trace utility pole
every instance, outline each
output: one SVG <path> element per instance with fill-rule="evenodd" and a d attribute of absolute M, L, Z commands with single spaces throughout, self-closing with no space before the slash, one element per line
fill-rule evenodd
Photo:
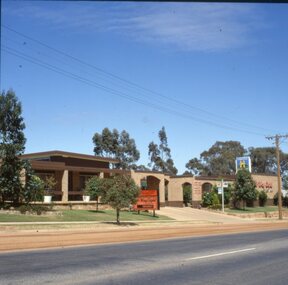
<path fill-rule="evenodd" d="M 222 178 L 221 180 L 221 184 L 222 198 L 222 211 L 224 214 L 224 182 Z"/>
<path fill-rule="evenodd" d="M 277 165 L 278 186 L 278 206 L 279 216 L 279 220 L 281 220 L 283 219 L 282 212 L 282 197 L 281 186 L 281 182 L 280 163 L 280 138 L 288 138 L 288 135 L 274 135 L 276 136 L 271 136 L 265 137 L 269 140 L 275 140 L 276 149 Z"/>

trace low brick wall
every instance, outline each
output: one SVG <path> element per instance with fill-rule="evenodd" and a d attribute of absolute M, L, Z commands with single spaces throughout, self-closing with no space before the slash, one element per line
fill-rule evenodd
<path fill-rule="evenodd" d="M 53 203 L 53 210 L 96 210 L 96 202 L 89 202 L 83 203 L 85 202 L 78 202 L 75 201 L 71 202 L 64 203 L 60 202 L 57 202 Z M 98 210 L 103 210 L 112 209 L 111 206 L 104 204 L 99 203 L 98 206 Z M 50 205 L 52 204 L 47 204 L 43 203 L 43 205 L 51 206 Z"/>
<path fill-rule="evenodd" d="M 201 201 L 192 201 L 192 203 L 191 207 L 193 208 L 197 208 L 201 207 Z"/>
<path fill-rule="evenodd" d="M 182 209 L 183 205 L 183 201 L 168 201 L 167 203 L 166 201 L 166 206 L 173 207 L 181 207 Z"/>
<path fill-rule="evenodd" d="M 237 216 L 243 218 L 278 218 L 278 211 L 274 211 L 276 212 L 260 212 L 256 213 L 242 214 L 229 213 L 229 215 Z M 286 211 L 282 211 L 283 218 L 284 217 L 288 217 L 288 212 Z"/>
<path fill-rule="evenodd" d="M 274 202 L 273 199 L 267 199 L 267 201 L 265 205 L 266 206 L 274 206 Z M 257 200 L 252 203 L 254 207 L 259 207 L 260 206 L 259 201 L 260 200 Z"/>

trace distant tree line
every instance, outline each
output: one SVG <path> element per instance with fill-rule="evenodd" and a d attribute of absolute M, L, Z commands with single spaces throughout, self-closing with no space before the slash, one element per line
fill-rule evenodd
<path fill-rule="evenodd" d="M 187 170 L 184 174 L 203 175 L 213 175 L 218 176 L 235 174 L 236 170 L 235 167 L 235 157 L 250 156 L 251 160 L 252 172 L 254 173 L 277 174 L 277 168 L 276 149 L 273 147 L 250 147 L 246 149 L 237 141 L 218 141 L 208 149 L 200 154 L 200 158 L 191 158 L 186 165 Z M 285 186 L 288 187 L 288 182 L 287 178 L 288 170 L 288 154 L 281 151 L 280 154 L 280 166 L 281 174 Z"/>

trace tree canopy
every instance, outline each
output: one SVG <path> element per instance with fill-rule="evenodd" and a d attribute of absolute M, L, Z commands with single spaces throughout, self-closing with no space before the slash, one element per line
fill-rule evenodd
<path fill-rule="evenodd" d="M 238 202 L 243 201 L 244 203 L 244 208 L 248 201 L 249 202 L 253 201 L 257 199 L 257 195 L 256 184 L 253 179 L 250 172 L 244 169 L 242 169 L 237 171 L 235 183 L 234 187 L 233 198 L 234 202 Z"/>
<path fill-rule="evenodd" d="M 249 151 L 249 155 L 251 159 L 251 163 L 253 172 L 256 173 L 262 173 L 273 174 L 277 173 L 277 162 L 276 151 L 275 147 L 259 147 L 255 148 L 250 146 Z M 281 175 L 283 175 L 287 174 L 288 170 L 288 154 L 284 153 L 280 150 L 280 169 Z"/>
<path fill-rule="evenodd" d="M 135 140 L 131 138 L 128 132 L 123 130 L 120 134 L 118 130 L 114 129 L 112 131 L 107 128 L 103 128 L 102 133 L 95 133 L 93 137 L 93 142 L 95 146 L 94 151 L 95 155 L 114 158 L 120 161 L 118 164 L 114 164 L 116 168 L 127 169 L 132 169 L 135 164 L 134 163 L 139 160 L 140 154 L 136 146 Z"/>
<path fill-rule="evenodd" d="M 106 180 L 104 190 L 101 197 L 101 202 L 106 203 L 113 207 L 116 211 L 116 220 L 119 225 L 120 222 L 120 210 L 123 208 L 127 208 L 131 206 L 129 205 L 135 204 L 140 193 L 140 188 L 136 184 L 134 180 L 130 176 L 124 175 L 117 175 L 112 178 L 104 179 Z"/>
<path fill-rule="evenodd" d="M 26 173 L 26 180 L 24 189 L 23 194 L 24 201 L 27 205 L 33 202 L 37 201 L 38 202 L 43 202 L 45 182 L 40 178 L 34 174 L 34 172 L 31 167 L 30 163 L 26 161 L 24 166 Z"/>
<path fill-rule="evenodd" d="M 236 141 L 229 141 L 221 142 L 223 141 L 218 141 L 208 149 L 210 150 L 202 152 L 199 159 L 197 158 L 193 158 L 186 164 L 186 168 L 190 170 L 192 174 L 197 175 L 230 175 L 235 173 L 235 161 L 236 157 L 239 157 L 244 155 L 246 151 L 244 147 L 242 146 L 240 142 Z"/>
<path fill-rule="evenodd" d="M 152 169 L 153 170 L 160 171 L 171 174 L 176 175 L 178 171 L 176 167 L 174 166 L 174 162 L 171 155 L 171 151 L 169 147 L 168 146 L 168 141 L 164 125 L 158 133 L 158 136 L 160 141 L 159 145 L 155 143 L 152 140 L 148 146 L 148 153 L 150 162 L 149 165 Z"/>
<path fill-rule="evenodd" d="M 98 211 L 98 198 L 103 195 L 103 194 L 105 190 L 106 180 L 97 176 L 92 176 L 94 177 L 89 178 L 85 185 L 85 189 L 84 193 L 89 196 L 91 196 L 91 198 L 96 200 L 96 211 Z"/>
<path fill-rule="evenodd" d="M 21 171 L 23 167 L 23 163 L 19 157 L 24 152 L 26 140 L 24 134 L 25 124 L 22 115 L 22 108 L 21 104 L 13 91 L 9 89 L 8 93 L 2 92 L 0 98 L 0 159 L 2 160 L 0 168 L 0 192 L 2 196 L 2 201 L 11 200 L 14 204 L 18 204 L 20 200 L 23 187 L 21 180 Z"/>

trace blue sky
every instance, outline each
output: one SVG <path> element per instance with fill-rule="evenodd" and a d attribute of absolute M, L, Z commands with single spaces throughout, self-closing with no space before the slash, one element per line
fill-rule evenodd
<path fill-rule="evenodd" d="M 181 175 L 188 160 L 199 155 L 217 141 L 238 140 L 246 147 L 270 146 L 272 142 L 265 140 L 265 135 L 283 134 L 287 132 L 288 48 L 288 4 L 250 4 L 140 3 L 123 3 L 51 1 L 3 1 L 2 7 L 1 91 L 13 88 L 22 103 L 26 127 L 25 133 L 27 138 L 26 152 L 36 152 L 56 149 L 91 154 L 93 153 L 92 135 L 105 127 L 127 130 L 134 139 L 141 154 L 140 164 L 148 163 L 148 145 L 151 140 L 158 142 L 158 131 L 165 126 L 173 159 Z M 288 149 L 286 142 L 281 147 L 287 153 Z M 42 45 L 32 39 L 47 45 Z"/>

